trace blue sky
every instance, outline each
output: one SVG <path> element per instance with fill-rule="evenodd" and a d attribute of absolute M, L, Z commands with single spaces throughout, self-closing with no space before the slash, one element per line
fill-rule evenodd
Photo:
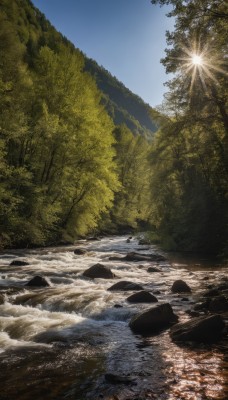
<path fill-rule="evenodd" d="M 166 90 L 163 84 L 168 78 L 162 65 L 159 60 L 165 55 L 164 50 L 166 46 L 165 35 L 165 30 L 172 30 L 173 21 L 166 17 L 167 8 L 151 5 L 150 0 L 32 0 L 35 6 L 41 10 L 58 31 L 62 33 L 89 57 L 95 60 L 117 78 L 134 93 L 138 94 L 144 101 L 152 106 L 158 105 L 162 102 L 163 94 Z"/>

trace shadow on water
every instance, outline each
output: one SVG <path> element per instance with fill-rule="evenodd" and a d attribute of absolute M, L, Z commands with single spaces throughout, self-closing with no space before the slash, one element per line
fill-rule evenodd
<path fill-rule="evenodd" d="M 83 400 L 87 399 L 94 400 L 125 400 L 168 399 L 168 387 L 165 370 L 170 367 L 170 363 L 164 360 L 159 348 L 154 341 L 154 337 L 144 337 L 132 335 L 127 323 L 112 321 L 91 321 L 94 326 L 94 331 L 88 329 L 88 323 L 81 323 L 59 330 L 51 329 L 38 335 L 33 339 L 40 346 L 22 347 L 0 354 L 0 362 L 1 366 L 0 375 L 1 387 L 0 400 L 35 400 L 46 399 L 50 400 L 71 399 Z M 121 377 L 128 377 L 130 382 L 111 384 L 105 380 L 105 373 L 111 373 Z M 44 348 L 39 344 L 44 343 Z"/>

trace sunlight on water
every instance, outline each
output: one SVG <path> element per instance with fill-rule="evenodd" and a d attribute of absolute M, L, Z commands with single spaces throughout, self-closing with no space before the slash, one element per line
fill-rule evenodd
<path fill-rule="evenodd" d="M 130 304 L 126 299 L 132 292 L 112 292 L 107 290 L 112 284 L 122 280 L 131 281 L 138 284 L 155 295 L 160 303 L 169 302 L 182 321 L 190 319 L 186 312 L 195 302 L 199 292 L 218 278 L 217 271 L 201 261 L 178 260 L 154 262 L 150 261 L 131 262 L 108 259 L 114 256 L 123 257 L 127 252 L 138 251 L 144 255 L 158 252 L 155 246 L 139 246 L 137 238 L 133 238 L 127 244 L 127 237 L 110 237 L 94 242 L 82 241 L 73 246 L 30 250 L 8 251 L 0 256 L 0 363 L 5 366 L 0 373 L 0 378 L 4 382 L 2 390 L 3 400 L 50 399 L 74 399 L 81 400 L 102 398 L 123 400 L 150 399 L 225 399 L 227 394 L 226 381 L 227 367 L 222 350 L 198 347 L 197 349 L 180 347 L 171 342 L 167 331 L 157 336 L 146 338 L 133 335 L 128 326 L 129 320 L 136 312 L 148 308 L 148 304 Z M 89 279 L 83 276 L 84 270 L 99 262 L 110 268 L 117 278 L 111 279 Z M 127 388 L 106 384 L 103 375 L 107 371 L 135 377 L 137 385 Z M 184 279 L 190 286 L 193 291 L 186 296 L 171 293 L 171 285 L 177 279 Z M 24 285 L 35 275 L 41 275 L 48 279 L 50 286 L 42 288 L 32 288 Z M 22 267 L 10 265 L 11 261 L 16 259 L 25 261 L 30 264 Z M 24 383 L 30 375 L 31 388 L 24 386 L 18 379 L 19 370 Z M 87 249 L 87 254 L 79 256 L 73 253 L 76 247 Z M 148 273 L 147 268 L 154 265 L 160 272 Z M 226 276 L 225 269 L 220 266 L 220 277 Z M 41 397 L 40 380 L 49 397 L 42 392 Z M 50 390 L 51 382 L 55 382 L 56 390 Z M 9 397 L 9 384 L 13 385 Z M 39 371 L 39 382 L 35 371 Z M 12 384 L 12 380 L 19 384 Z"/>

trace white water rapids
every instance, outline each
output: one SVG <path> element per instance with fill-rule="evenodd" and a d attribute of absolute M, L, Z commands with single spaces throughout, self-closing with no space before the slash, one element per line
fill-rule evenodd
<path fill-rule="evenodd" d="M 171 342 L 167 332 L 147 339 L 133 335 L 128 326 L 130 318 L 140 310 L 150 308 L 149 304 L 130 304 L 125 299 L 133 292 L 113 292 L 106 290 L 113 284 L 122 280 L 128 280 L 141 285 L 156 296 L 160 304 L 169 302 L 182 321 L 189 318 L 186 312 L 194 302 L 198 292 L 209 283 L 217 280 L 217 271 L 209 266 L 175 262 L 154 262 L 142 261 L 138 262 L 116 261 L 108 260 L 112 256 L 122 256 L 131 251 L 136 251 L 142 254 L 157 253 L 156 246 L 143 246 L 138 244 L 138 239 L 134 238 L 127 242 L 127 236 L 104 238 L 98 241 L 79 241 L 76 246 L 70 246 L 29 250 L 8 251 L 0 255 L 0 323 L 0 364 L 10 371 L 16 380 L 18 367 L 23 380 L 33 376 L 33 365 L 36 370 L 49 371 L 45 376 L 40 371 L 40 379 L 47 379 L 49 373 L 56 388 L 54 392 L 50 391 L 49 383 L 45 384 L 49 394 L 44 394 L 39 391 L 34 376 L 33 389 L 24 387 L 22 383 L 14 391 L 8 387 L 13 381 L 7 381 L 3 371 L 1 376 L 6 382 L 1 399 L 20 400 L 33 399 L 75 399 L 79 400 L 103 398 L 108 399 L 190 399 L 225 399 L 224 377 L 221 373 L 223 358 L 219 351 L 213 352 L 186 350 L 178 347 Z M 111 388 L 102 381 L 103 373 L 109 371 L 136 377 L 137 386 L 133 388 Z M 89 279 L 82 275 L 84 270 L 99 262 L 110 268 L 117 277 L 113 279 Z M 184 279 L 192 289 L 192 293 L 185 298 L 177 294 L 172 294 L 170 289 L 175 279 Z M 51 287 L 35 288 L 24 286 L 34 275 L 41 275 L 49 280 Z M 15 259 L 29 262 L 26 266 L 14 266 L 9 264 Z M 211 373 L 207 372 L 208 379 L 202 379 L 205 362 L 212 368 Z M 74 250 L 77 246 L 87 250 L 86 255 L 75 255 Z M 151 266 L 157 266 L 160 272 L 152 273 L 146 271 Z M 196 387 L 197 397 L 192 397 L 192 384 Z M 75 364 L 83 366 L 77 376 Z M 225 276 L 226 270 L 220 267 L 220 277 Z M 183 376 L 183 364 L 188 374 Z M 181 389 L 177 390 L 176 381 Z M 59 367 L 54 363 L 58 359 Z"/>

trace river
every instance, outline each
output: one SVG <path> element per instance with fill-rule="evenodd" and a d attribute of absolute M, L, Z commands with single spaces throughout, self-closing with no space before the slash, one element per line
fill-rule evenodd
<path fill-rule="evenodd" d="M 186 258 L 175 255 L 166 255 L 169 260 L 155 263 L 146 261 L 134 262 L 110 260 L 110 256 L 121 256 L 132 251 L 137 251 L 143 254 L 159 252 L 155 246 L 139 245 L 136 236 L 127 241 L 127 236 L 102 238 L 98 241 L 80 241 L 74 246 L 68 246 L 27 250 L 11 250 L 0 254 L 0 293 L 2 293 L 0 309 L 0 400 L 7 400 L 76 400 L 122 400 L 179 399 L 187 400 L 228 399 L 228 362 L 223 341 L 215 346 L 198 345 L 193 347 L 179 346 L 172 342 L 167 329 L 158 335 L 146 337 L 133 334 L 128 325 L 130 318 L 140 310 L 150 308 L 149 304 L 130 304 L 125 300 L 131 292 L 111 292 L 107 290 L 113 283 L 123 279 L 138 283 L 155 295 L 160 303 L 169 302 L 182 321 L 190 319 L 186 311 L 192 307 L 200 293 L 207 285 L 227 276 L 227 268 L 198 258 Z M 99 262 L 110 268 L 118 278 L 112 279 L 89 279 L 82 276 L 83 270 Z M 171 293 L 172 283 L 177 279 L 184 279 L 193 290 L 188 297 Z M 24 286 L 34 275 L 42 275 L 51 282 L 51 287 L 35 288 Z M 106 372 L 133 378 L 132 384 L 111 384 L 104 379 Z M 15 258 L 26 261 L 30 264 L 22 267 L 9 265 Z M 88 251 L 83 255 L 74 255 L 75 247 L 82 247 Z M 160 272 L 152 273 L 147 272 L 148 267 L 156 264 Z"/>

